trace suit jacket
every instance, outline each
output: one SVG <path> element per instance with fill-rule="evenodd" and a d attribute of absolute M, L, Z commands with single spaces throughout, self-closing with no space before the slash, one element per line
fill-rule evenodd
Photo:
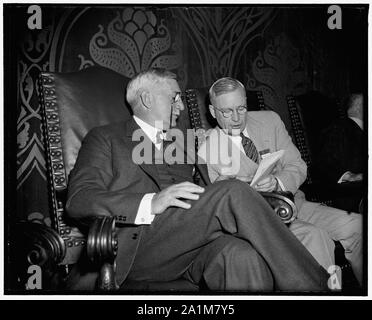
<path fill-rule="evenodd" d="M 356 173 L 363 173 L 366 167 L 367 155 L 367 146 L 363 131 L 353 120 L 348 118 L 338 120 L 323 132 L 324 142 L 320 152 L 315 161 L 315 173 L 319 172 L 321 177 L 325 177 L 330 181 L 337 182 L 344 172 L 349 171 Z"/>
<path fill-rule="evenodd" d="M 66 208 L 69 216 L 75 219 L 82 220 L 90 216 L 103 215 L 121 216 L 128 226 L 118 229 L 119 250 L 116 261 L 117 270 L 116 278 L 119 285 L 124 281 L 131 268 L 141 237 L 143 226 L 134 224 L 140 202 L 145 194 L 160 191 L 158 174 L 155 164 L 136 164 L 132 159 L 132 151 L 139 142 L 132 140 L 133 132 L 140 128 L 132 118 L 127 122 L 117 123 L 95 128 L 88 133 L 83 142 L 74 168 L 71 172 L 70 176 Z M 210 183 L 205 165 L 196 165 L 197 172 L 199 173 L 201 185 L 206 185 Z M 150 145 L 152 145 L 149 139 L 145 137 Z M 78 284 L 76 288 L 80 288 Z"/>
<path fill-rule="evenodd" d="M 300 153 L 293 143 L 281 119 L 275 112 L 269 111 L 253 111 L 246 113 L 247 123 L 247 132 L 259 152 L 271 153 L 280 150 L 285 150 L 284 156 L 278 163 L 274 169 L 274 174 L 283 184 L 286 190 L 295 194 L 295 201 L 297 206 L 300 207 L 304 198 L 304 194 L 298 190 L 299 186 L 305 181 L 307 172 L 307 167 L 305 163 L 302 159 Z M 243 150 L 236 150 L 237 145 L 225 143 L 220 139 L 221 129 L 217 127 L 208 131 L 205 142 L 200 147 L 198 153 L 202 159 L 205 159 L 208 165 L 208 173 L 212 182 L 220 175 L 223 174 L 223 168 L 230 167 L 238 168 L 237 176 L 249 176 L 255 173 L 258 166 L 250 159 L 245 154 Z M 231 155 L 231 163 L 216 161 L 217 155 Z M 238 154 L 239 157 L 233 156 Z M 207 158 L 209 155 L 209 162 Z"/>

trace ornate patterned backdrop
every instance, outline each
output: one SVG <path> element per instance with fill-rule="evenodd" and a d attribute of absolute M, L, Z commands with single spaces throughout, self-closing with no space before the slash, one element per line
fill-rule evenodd
<path fill-rule="evenodd" d="M 43 7 L 43 30 L 22 30 L 18 41 L 17 60 L 18 93 L 17 98 L 17 219 L 27 219 L 51 225 L 48 209 L 46 170 L 38 100 L 37 75 L 42 70 L 57 72 L 72 72 L 95 65 L 101 65 L 129 77 L 152 66 L 163 67 L 177 73 L 182 88 L 208 86 L 220 76 L 232 76 L 241 79 L 248 89 L 263 90 L 266 105 L 279 113 L 290 130 L 286 101 L 286 94 L 300 94 L 312 89 L 323 90 L 331 97 L 348 90 L 348 69 L 338 65 L 332 72 L 338 76 L 339 87 L 331 87 L 318 79 L 328 79 L 321 70 L 333 58 L 329 49 L 316 39 L 320 29 L 298 18 L 305 11 L 298 9 L 259 7 L 194 7 L 151 8 L 137 7 Z M 23 14 L 27 7 L 19 7 Z"/>

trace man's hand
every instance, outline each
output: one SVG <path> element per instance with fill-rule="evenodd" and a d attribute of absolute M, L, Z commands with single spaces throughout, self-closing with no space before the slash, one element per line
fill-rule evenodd
<path fill-rule="evenodd" d="M 172 185 L 159 192 L 155 194 L 151 202 L 152 214 L 160 214 L 164 212 L 168 207 L 173 206 L 182 208 L 187 209 L 191 208 L 191 204 L 183 201 L 179 200 L 180 197 L 186 200 L 199 200 L 199 194 L 204 192 L 204 188 L 190 182 L 183 182 L 178 184 Z"/>
<path fill-rule="evenodd" d="M 361 173 L 355 174 L 357 173 L 353 173 L 349 171 L 342 177 L 342 182 L 347 182 L 362 181 L 363 179 L 363 174 Z"/>
<path fill-rule="evenodd" d="M 256 184 L 254 188 L 258 191 L 263 192 L 271 192 L 275 190 L 277 190 L 278 182 L 276 178 L 272 175 L 269 175 L 268 177 L 261 180 Z"/>

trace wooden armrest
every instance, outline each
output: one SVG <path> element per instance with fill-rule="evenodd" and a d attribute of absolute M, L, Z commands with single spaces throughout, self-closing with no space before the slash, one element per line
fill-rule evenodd
<path fill-rule="evenodd" d="M 116 290 L 118 286 L 115 279 L 115 260 L 118 248 L 118 244 L 117 235 L 115 231 L 115 218 L 110 216 L 102 216 L 94 219 L 90 226 L 87 242 L 87 253 L 88 257 L 93 264 L 101 266 L 98 282 L 98 289 L 107 291 Z"/>
<path fill-rule="evenodd" d="M 64 241 L 60 235 L 54 230 L 46 225 L 30 222 L 21 222 L 16 224 L 15 231 L 11 239 L 11 253 L 12 265 L 14 265 L 19 283 L 22 287 L 27 289 L 27 281 L 30 276 L 28 270 L 31 265 L 36 265 L 40 267 L 42 271 L 42 288 L 48 287 L 53 276 L 57 270 L 58 265 L 64 258 L 66 254 L 66 246 Z"/>
<path fill-rule="evenodd" d="M 274 211 L 284 223 L 288 224 L 295 220 L 297 216 L 298 212 L 294 202 L 294 195 L 290 192 L 260 192 L 260 193 L 270 205 Z"/>

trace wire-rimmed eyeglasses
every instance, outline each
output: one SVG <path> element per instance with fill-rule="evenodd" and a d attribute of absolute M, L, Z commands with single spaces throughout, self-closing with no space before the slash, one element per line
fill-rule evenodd
<path fill-rule="evenodd" d="M 226 118 L 230 118 L 232 116 L 233 112 L 233 110 L 231 109 L 220 109 L 216 107 L 213 107 L 217 110 L 222 113 L 222 115 Z M 239 106 L 236 110 L 239 115 L 242 115 L 246 113 L 247 111 L 247 106 Z"/>
<path fill-rule="evenodd" d="M 183 97 L 182 92 L 176 92 L 174 97 L 172 97 L 172 104 L 174 104 L 182 101 Z"/>

